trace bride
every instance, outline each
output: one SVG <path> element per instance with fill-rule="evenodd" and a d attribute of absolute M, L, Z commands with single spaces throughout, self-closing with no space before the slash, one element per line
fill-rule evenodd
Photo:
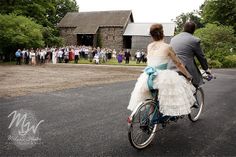
<path fill-rule="evenodd" d="M 194 88 L 188 80 L 191 80 L 191 76 L 185 68 L 185 67 L 177 57 L 172 48 L 168 44 L 164 43 L 163 36 L 164 38 L 163 27 L 161 24 L 155 24 L 150 27 L 150 32 L 153 42 L 148 45 L 147 50 L 147 66 L 144 71 L 140 76 L 137 81 L 133 91 L 132 91 L 130 100 L 129 104 L 127 108 L 132 111 L 142 103 L 143 101 L 152 97 L 150 90 L 155 89 L 159 90 L 158 98 L 160 107 L 159 109 L 162 114 L 170 116 L 176 116 L 188 114 L 190 113 L 190 107 L 194 104 L 195 100 L 194 95 L 193 97 Z M 184 76 L 179 75 L 177 72 L 173 71 L 167 69 L 168 60 L 172 60 L 180 71 Z"/>

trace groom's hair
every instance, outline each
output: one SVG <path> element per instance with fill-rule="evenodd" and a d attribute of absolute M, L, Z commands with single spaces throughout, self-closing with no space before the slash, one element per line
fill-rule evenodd
<path fill-rule="evenodd" d="M 196 28 L 196 24 L 194 22 L 190 21 L 191 22 L 186 22 L 184 25 L 184 32 L 187 32 L 191 34 L 194 34 Z"/>

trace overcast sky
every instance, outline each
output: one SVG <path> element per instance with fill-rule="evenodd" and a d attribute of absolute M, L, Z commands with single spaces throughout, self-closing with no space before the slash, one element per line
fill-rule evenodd
<path fill-rule="evenodd" d="M 204 0 L 76 0 L 78 5 L 79 5 L 79 10 L 80 12 L 89 11 L 95 11 L 116 10 L 132 10 L 133 15 L 134 19 L 134 22 L 148 23 L 163 22 L 171 22 L 171 20 L 176 18 L 176 17 L 182 13 L 185 13 L 190 12 L 194 10 L 198 10 L 201 4 L 203 4 Z"/>

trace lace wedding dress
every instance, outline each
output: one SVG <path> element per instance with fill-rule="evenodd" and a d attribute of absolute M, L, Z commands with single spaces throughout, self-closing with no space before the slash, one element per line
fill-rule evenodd
<path fill-rule="evenodd" d="M 144 71 L 140 76 L 137 81 L 133 91 L 132 91 L 130 100 L 129 104 L 127 108 L 132 111 L 142 103 L 143 101 L 152 97 L 151 93 L 148 86 L 148 79 L 150 75 L 150 69 L 152 72 L 153 79 L 152 84 L 153 88 L 159 90 L 159 94 L 158 96 L 160 108 L 159 109 L 161 113 L 165 115 L 174 116 L 185 115 L 190 113 L 190 107 L 194 104 L 195 100 L 193 93 L 195 89 L 184 77 L 179 75 L 177 72 L 166 69 L 170 58 L 166 49 L 169 45 L 163 43 L 162 45 L 157 47 L 155 46 L 150 49 L 147 56 L 147 67 Z"/>

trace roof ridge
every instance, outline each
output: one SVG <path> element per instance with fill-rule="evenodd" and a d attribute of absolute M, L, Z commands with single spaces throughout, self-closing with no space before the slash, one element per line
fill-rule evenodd
<path fill-rule="evenodd" d="M 176 24 L 173 22 L 134 22 L 130 24 L 153 24 L 157 23 L 162 24 Z"/>
<path fill-rule="evenodd" d="M 103 11 L 85 11 L 71 12 L 67 12 L 67 14 L 71 14 L 69 13 L 74 14 L 88 13 L 92 13 L 105 12 L 131 12 L 132 14 L 132 10 L 105 10 Z"/>
<path fill-rule="evenodd" d="M 104 10 L 98 11 L 100 10 L 96 11 L 81 11 L 78 13 L 87 13 L 100 12 L 132 12 L 132 10 Z"/>

